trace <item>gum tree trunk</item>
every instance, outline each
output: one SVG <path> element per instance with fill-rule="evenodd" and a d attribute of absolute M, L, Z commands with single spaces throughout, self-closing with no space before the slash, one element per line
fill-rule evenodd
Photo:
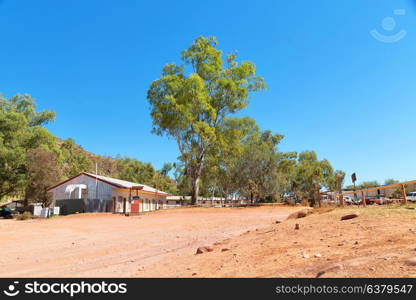
<path fill-rule="evenodd" d="M 195 205 L 197 202 L 199 191 L 199 176 L 194 176 L 196 177 L 192 178 L 191 187 L 191 205 Z"/>
<path fill-rule="evenodd" d="M 191 176 L 191 179 L 190 177 L 191 183 L 191 205 L 193 205 L 197 204 L 198 197 L 199 193 L 199 184 L 202 168 L 202 164 L 203 163 L 199 162 L 191 169 L 194 169 L 190 172 Z"/>

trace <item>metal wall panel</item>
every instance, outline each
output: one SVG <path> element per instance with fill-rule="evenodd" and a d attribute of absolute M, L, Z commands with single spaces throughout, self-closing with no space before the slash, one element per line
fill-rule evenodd
<path fill-rule="evenodd" d="M 85 175 L 80 176 L 75 178 L 51 190 L 53 194 L 53 200 L 69 199 L 70 195 L 65 191 L 67 186 L 73 184 L 83 184 L 87 185 L 87 198 L 92 199 L 111 200 L 113 186 L 104 182 L 95 179 Z"/>

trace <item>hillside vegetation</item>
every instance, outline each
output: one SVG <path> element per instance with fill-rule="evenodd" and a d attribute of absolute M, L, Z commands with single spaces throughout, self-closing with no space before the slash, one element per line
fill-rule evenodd
<path fill-rule="evenodd" d="M 168 164 L 160 171 L 155 170 L 151 163 L 145 163 L 133 158 L 125 157 L 106 157 L 87 152 L 72 139 L 61 140 L 52 134 L 43 126 L 55 120 L 55 113 L 51 111 L 45 111 L 37 112 L 34 99 L 29 95 L 15 95 L 8 100 L 0 95 L 0 201 L 3 202 L 12 199 L 25 199 L 26 203 L 33 202 L 41 202 L 47 205 L 50 201 L 50 195 L 45 191 L 48 187 L 66 178 L 77 175 L 81 172 L 88 172 L 95 173 L 97 163 L 100 175 L 110 176 L 153 186 L 173 194 L 176 194 L 176 183 L 166 175 L 172 167 Z"/>

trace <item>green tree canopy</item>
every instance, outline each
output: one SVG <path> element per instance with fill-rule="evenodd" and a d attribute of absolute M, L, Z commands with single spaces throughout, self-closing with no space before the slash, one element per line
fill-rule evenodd
<path fill-rule="evenodd" d="M 215 147 L 208 153 L 202 179 L 203 194 L 210 196 L 214 195 L 221 196 L 226 198 L 231 195 L 239 192 L 239 175 L 238 166 L 243 156 L 246 147 L 250 140 L 254 140 L 258 138 L 259 132 L 259 128 L 253 119 L 247 117 L 245 118 L 227 118 L 224 122 Z"/>
<path fill-rule="evenodd" d="M 199 182 L 205 159 L 208 153 L 220 139 L 221 129 L 227 117 L 239 111 L 248 105 L 248 99 L 251 93 L 265 88 L 264 80 L 256 75 L 254 63 L 249 62 L 237 63 L 235 54 L 228 55 L 224 64 L 221 50 L 217 50 L 217 40 L 213 37 L 198 37 L 190 47 L 182 52 L 183 65 L 169 64 L 165 65 L 160 78 L 151 83 L 147 97 L 151 106 L 151 114 L 153 121 L 153 132 L 159 135 L 167 135 L 176 141 L 181 154 L 180 160 L 184 162 L 191 186 L 192 203 L 196 202 L 199 189 Z M 189 74 L 185 70 L 190 70 Z"/>
<path fill-rule="evenodd" d="M 124 180 L 150 185 L 152 182 L 155 172 L 156 172 L 153 166 L 149 163 L 144 163 L 135 159 L 127 157 L 117 159 L 118 175 L 119 178 Z"/>
<path fill-rule="evenodd" d="M 95 169 L 91 160 L 87 156 L 85 151 L 79 146 L 75 142 L 72 138 L 63 141 L 60 146 L 61 154 L 61 161 L 63 165 L 64 173 L 67 177 L 71 177 L 76 175 L 82 172 L 90 172 Z"/>
<path fill-rule="evenodd" d="M 51 194 L 47 192 L 47 188 L 53 185 L 62 175 L 62 170 L 59 166 L 59 163 L 55 153 L 38 148 L 39 149 L 32 149 L 28 151 L 26 160 L 28 181 L 25 190 L 25 201 L 26 205 L 29 203 L 41 203 L 45 206 L 50 205 L 52 200 Z"/>
<path fill-rule="evenodd" d="M 243 154 L 237 165 L 237 181 L 240 187 L 240 193 L 249 197 L 250 197 L 251 201 L 275 197 L 279 192 L 279 158 L 280 154 L 277 151 L 277 146 L 280 142 L 283 136 L 279 134 L 274 134 L 270 131 L 266 130 L 267 131 L 262 131 L 248 139 L 245 145 Z"/>
<path fill-rule="evenodd" d="M 16 95 L 7 100 L 0 94 L 0 199 L 6 196 L 19 194 L 23 192 L 27 183 L 28 177 L 26 154 L 28 150 L 33 149 L 40 148 L 51 151 L 57 151 L 55 139 L 42 125 L 54 120 L 54 113 L 49 111 L 36 112 L 36 108 L 35 101 L 28 95 Z"/>
<path fill-rule="evenodd" d="M 384 183 L 384 185 L 390 185 L 399 183 L 399 181 L 392 178 L 388 178 L 390 179 L 386 179 Z"/>
<path fill-rule="evenodd" d="M 298 198 L 302 198 L 311 200 L 314 202 L 317 198 L 317 194 L 321 187 L 325 187 L 330 190 L 334 185 L 334 172 L 332 167 L 328 160 L 324 159 L 319 161 L 316 154 L 314 151 L 304 151 L 299 154 L 297 162 L 291 173 L 290 182 L 290 191 Z"/>

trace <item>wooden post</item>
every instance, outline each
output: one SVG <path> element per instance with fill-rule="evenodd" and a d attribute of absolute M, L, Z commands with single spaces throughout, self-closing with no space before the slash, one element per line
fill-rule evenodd
<path fill-rule="evenodd" d="M 365 192 L 364 191 L 360 192 L 362 193 L 362 203 L 364 207 L 366 207 L 366 203 Z"/>
<path fill-rule="evenodd" d="M 407 202 L 406 192 L 405 185 L 403 184 L 401 184 L 402 195 L 403 199 L 403 204 L 406 204 Z"/>
<path fill-rule="evenodd" d="M 320 187 L 318 178 L 317 176 L 315 177 L 316 183 L 316 188 L 317 192 L 316 192 L 318 204 L 318 205 L 320 209 L 322 205 L 321 202 Z"/>
<path fill-rule="evenodd" d="M 320 209 L 322 207 L 321 200 L 321 196 L 319 191 L 318 189 L 317 195 L 318 199 L 318 204 Z"/>
<path fill-rule="evenodd" d="M 358 201 L 358 197 L 356 191 L 356 187 L 355 183 L 356 179 L 355 175 L 356 176 L 354 172 L 352 176 L 353 177 L 354 193 L 354 201 Z"/>

